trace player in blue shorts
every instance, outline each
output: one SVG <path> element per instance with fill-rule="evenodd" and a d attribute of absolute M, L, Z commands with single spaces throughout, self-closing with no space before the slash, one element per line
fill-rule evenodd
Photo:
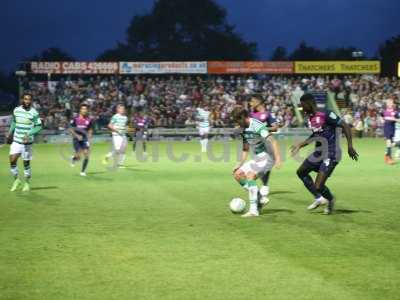
<path fill-rule="evenodd" d="M 92 119 L 88 116 L 88 105 L 83 103 L 80 107 L 79 115 L 71 120 L 70 125 L 70 132 L 73 137 L 73 146 L 75 153 L 72 158 L 71 165 L 74 166 L 76 161 L 79 161 L 82 153 L 84 157 L 80 174 L 82 176 L 86 176 L 86 169 L 88 165 L 90 152 L 90 140 L 92 136 L 93 128 L 93 123 Z"/>
<path fill-rule="evenodd" d="M 302 164 L 297 170 L 297 174 L 311 194 L 314 196 L 315 200 L 308 208 L 309 210 L 314 209 L 321 205 L 328 204 L 323 212 L 326 214 L 331 214 L 334 207 L 334 197 L 326 185 L 326 182 L 341 159 L 340 140 L 342 128 L 347 141 L 349 156 L 354 160 L 358 161 L 358 154 L 353 147 L 352 142 L 351 129 L 342 119 L 333 112 L 329 111 L 318 111 L 314 97 L 310 94 L 305 94 L 301 97 L 300 102 L 304 113 L 308 119 L 308 126 L 312 131 L 311 136 L 304 141 L 291 147 L 291 151 L 293 156 L 297 154 L 300 149 L 312 143 L 316 142 L 316 147 L 314 151 Z M 317 172 L 315 182 L 310 175 L 311 172 Z"/>

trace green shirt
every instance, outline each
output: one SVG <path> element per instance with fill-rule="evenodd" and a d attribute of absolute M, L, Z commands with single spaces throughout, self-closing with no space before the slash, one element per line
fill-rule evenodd
<path fill-rule="evenodd" d="M 127 133 L 127 129 L 128 117 L 124 115 L 119 114 L 115 114 L 111 119 L 111 123 L 114 127 L 117 132 L 114 132 L 113 130 L 113 135 L 124 135 Z"/>
<path fill-rule="evenodd" d="M 270 134 L 265 124 L 261 122 L 256 119 L 250 118 L 250 123 L 248 127 L 244 129 L 242 134 L 243 140 L 243 145 L 249 145 L 252 149 L 254 154 L 258 155 L 260 154 L 267 153 L 267 148 L 265 142 L 266 139 Z"/>
<path fill-rule="evenodd" d="M 12 126 L 14 129 L 13 141 L 21 144 L 25 143 L 24 139 L 27 135 L 28 139 L 27 143 L 33 143 L 34 139 L 34 135 L 40 131 L 41 127 L 41 120 L 38 113 L 32 106 L 29 110 L 25 110 L 22 106 L 19 106 L 14 109 L 13 114 L 13 122 Z"/>
<path fill-rule="evenodd" d="M 205 110 L 201 108 L 198 108 L 197 111 L 197 118 L 199 122 L 199 124 L 198 122 L 199 128 L 206 128 L 210 127 L 209 120 L 210 112 Z"/>

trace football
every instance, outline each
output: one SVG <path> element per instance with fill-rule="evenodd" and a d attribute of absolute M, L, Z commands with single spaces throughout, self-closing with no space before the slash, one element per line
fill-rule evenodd
<path fill-rule="evenodd" d="M 234 213 L 240 213 L 244 211 L 246 207 L 246 203 L 243 199 L 239 198 L 235 198 L 233 199 L 232 199 L 229 206 L 231 211 Z"/>

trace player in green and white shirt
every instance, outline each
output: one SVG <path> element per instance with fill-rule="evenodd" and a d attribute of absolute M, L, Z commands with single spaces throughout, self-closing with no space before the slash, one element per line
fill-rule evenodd
<path fill-rule="evenodd" d="M 116 114 L 114 114 L 108 126 L 112 133 L 112 139 L 113 147 L 112 151 L 107 154 L 103 162 L 106 165 L 113 156 L 114 161 L 118 167 L 122 167 L 125 157 L 126 148 L 128 143 L 127 138 L 128 122 L 128 118 L 126 115 L 126 110 L 124 104 L 118 104 L 116 110 Z"/>
<path fill-rule="evenodd" d="M 19 157 L 21 157 L 23 161 L 25 182 L 22 191 L 29 191 L 30 187 L 31 171 L 30 162 L 32 158 L 32 145 L 34 141 L 34 137 L 42 128 L 38 112 L 32 107 L 32 96 L 26 92 L 22 98 L 22 104 L 14 109 L 12 121 L 7 139 L 9 143 L 11 143 L 9 155 L 10 167 L 11 174 L 14 178 L 14 182 L 10 191 L 15 191 L 22 182 L 19 176 L 17 164 Z"/>
<path fill-rule="evenodd" d="M 200 138 L 201 149 L 202 153 L 207 151 L 208 140 L 208 136 L 210 129 L 210 113 L 205 105 L 202 105 L 196 109 L 196 114 L 197 124 L 199 132 Z"/>
<path fill-rule="evenodd" d="M 256 179 L 272 169 L 273 167 L 280 168 L 281 164 L 279 145 L 269 132 L 265 124 L 255 119 L 250 117 L 248 111 L 240 108 L 234 110 L 233 114 L 233 118 L 236 124 L 243 130 L 242 134 L 243 140 L 243 149 L 241 159 L 239 163 L 235 168 L 233 172 L 234 177 L 242 187 L 249 191 L 249 200 L 250 204 L 249 211 L 242 217 L 255 217 L 259 215 L 259 209 L 263 207 L 259 204 L 259 190 L 256 181 Z M 270 142 L 272 146 L 273 156 L 267 151 L 266 140 Z M 251 150 L 253 156 L 251 160 L 247 161 L 250 151 Z"/>

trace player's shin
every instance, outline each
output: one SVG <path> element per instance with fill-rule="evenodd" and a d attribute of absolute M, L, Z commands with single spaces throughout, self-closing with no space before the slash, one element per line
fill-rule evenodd
<path fill-rule="evenodd" d="M 300 174 L 298 173 L 299 178 L 301 179 L 304 185 L 307 189 L 316 199 L 320 197 L 321 197 L 321 195 L 318 191 L 311 176 L 307 174 L 308 175 Z"/>
<path fill-rule="evenodd" d="M 125 159 L 125 155 L 124 153 L 120 153 L 118 162 L 119 166 L 122 166 L 124 163 Z"/>
<path fill-rule="evenodd" d="M 324 186 L 321 191 L 322 196 L 326 199 L 330 201 L 335 197 L 333 195 L 327 186 Z"/>
<path fill-rule="evenodd" d="M 206 152 L 208 147 L 208 138 L 204 138 L 203 142 L 204 144 L 203 149 L 204 147 L 203 151 L 204 149 L 204 152 Z"/>
<path fill-rule="evenodd" d="M 28 183 L 31 178 L 31 170 L 30 161 L 26 161 L 28 160 L 24 161 L 24 178 Z"/>
<path fill-rule="evenodd" d="M 261 178 L 261 180 L 264 186 L 268 186 L 268 184 L 270 176 L 271 171 L 267 171 Z"/>
<path fill-rule="evenodd" d="M 390 140 L 386 140 L 386 148 L 385 155 L 390 158 L 391 158 L 392 152 L 392 141 Z"/>
<path fill-rule="evenodd" d="M 17 168 L 17 163 L 15 162 L 11 163 L 10 164 L 10 171 L 11 175 L 15 178 L 13 179 L 17 179 L 19 175 L 18 166 Z"/>
<path fill-rule="evenodd" d="M 84 173 L 85 173 L 88 165 L 89 159 L 88 157 L 85 157 L 83 161 L 82 166 L 81 172 Z"/>

